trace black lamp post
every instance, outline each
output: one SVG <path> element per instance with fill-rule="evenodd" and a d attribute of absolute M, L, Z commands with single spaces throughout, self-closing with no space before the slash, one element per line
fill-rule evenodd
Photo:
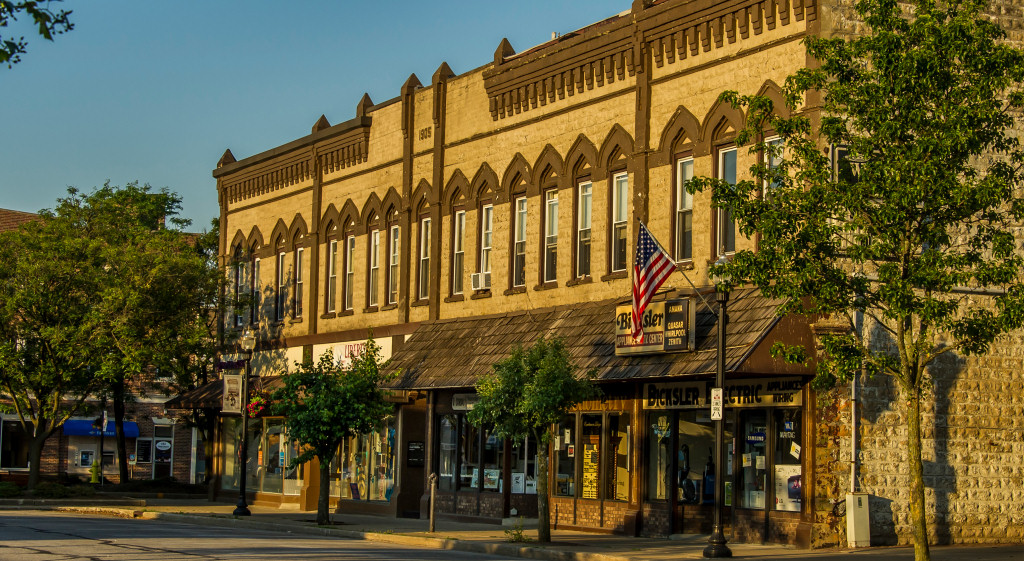
<path fill-rule="evenodd" d="M 722 510 L 724 495 L 725 456 L 724 429 L 724 395 L 718 394 L 722 397 L 721 410 L 715 421 L 715 481 L 713 529 L 707 545 L 703 551 L 703 556 L 709 558 L 733 557 L 723 531 Z M 715 387 L 723 394 L 725 371 L 726 327 L 727 318 L 726 307 L 730 291 L 729 278 L 724 275 L 715 275 L 716 301 L 719 305 L 718 315 L 718 349 Z M 724 265 L 726 261 L 722 256 L 714 266 Z"/>
<path fill-rule="evenodd" d="M 255 346 L 255 337 L 250 330 L 246 329 L 240 340 L 240 345 L 246 353 L 245 370 L 241 385 L 242 405 L 241 409 L 242 417 L 242 431 L 240 455 L 240 464 L 241 476 L 239 484 L 239 500 L 232 514 L 236 516 L 247 516 L 251 515 L 246 499 L 247 468 L 248 456 L 248 413 L 247 406 L 249 401 L 248 388 L 248 383 L 252 353 Z"/>

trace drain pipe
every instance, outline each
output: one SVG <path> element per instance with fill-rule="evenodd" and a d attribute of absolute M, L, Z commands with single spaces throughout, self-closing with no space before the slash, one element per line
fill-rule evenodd
<path fill-rule="evenodd" d="M 850 483 L 849 492 L 855 494 L 858 490 L 858 433 L 859 427 L 858 392 L 858 387 L 859 379 L 864 370 L 863 366 L 852 378 L 851 383 L 851 456 Z M 855 328 L 862 339 L 864 338 L 864 315 L 863 311 L 857 311 L 855 318 Z"/>

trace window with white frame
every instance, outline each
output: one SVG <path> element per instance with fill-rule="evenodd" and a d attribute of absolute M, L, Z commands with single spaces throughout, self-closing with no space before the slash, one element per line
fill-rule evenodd
<path fill-rule="evenodd" d="M 328 314 L 336 311 L 337 276 L 338 244 L 337 240 L 330 240 L 328 247 L 327 276 L 327 280 L 325 288 L 325 307 Z"/>
<path fill-rule="evenodd" d="M 418 297 L 420 300 L 429 298 L 430 276 L 430 238 L 431 218 L 425 218 L 420 221 L 419 248 L 419 270 Z"/>
<path fill-rule="evenodd" d="M 453 216 L 452 269 L 452 294 L 463 294 L 464 261 L 464 245 L 466 212 L 463 209 L 455 212 Z"/>
<path fill-rule="evenodd" d="M 735 253 L 736 231 L 731 208 L 718 208 L 716 218 L 716 240 L 718 257 Z M 718 178 L 730 184 L 736 184 L 737 162 L 737 151 L 735 147 L 720 149 L 718 156 Z"/>
<path fill-rule="evenodd" d="M 493 237 L 493 205 L 484 205 L 481 210 L 480 230 L 481 234 L 480 267 L 480 273 L 491 273 L 491 265 L 490 258 L 492 249 Z"/>
<path fill-rule="evenodd" d="M 693 178 L 693 168 L 694 162 L 692 157 L 677 160 L 676 174 L 675 257 L 676 261 L 691 260 L 693 256 L 692 238 L 693 234 L 693 203 L 692 196 L 686 189 L 686 183 Z"/>
<path fill-rule="evenodd" d="M 613 190 L 611 250 L 611 272 L 625 271 L 627 260 L 626 254 L 627 248 L 627 231 L 629 200 L 628 174 L 624 172 L 614 175 L 613 180 Z"/>
<path fill-rule="evenodd" d="M 250 282 L 250 305 L 249 309 L 250 313 L 250 323 L 254 325 L 258 323 L 259 317 L 261 294 L 262 287 L 260 277 L 260 258 L 252 258 L 251 267 L 252 272 Z"/>
<path fill-rule="evenodd" d="M 576 277 L 582 277 L 591 275 L 591 236 L 592 214 L 592 184 L 589 180 L 578 184 L 577 243 L 576 266 Z"/>
<path fill-rule="evenodd" d="M 782 162 L 783 150 L 784 143 L 780 137 L 772 137 L 765 140 L 766 150 L 764 157 L 764 162 L 769 171 L 773 172 L 778 169 Z M 773 190 L 779 186 L 779 181 L 770 179 L 764 182 L 764 196 L 767 197 Z"/>
<path fill-rule="evenodd" d="M 390 227 L 388 275 L 388 304 L 394 304 L 398 302 L 399 284 L 398 272 L 399 264 L 399 235 L 400 231 L 399 226 L 395 225 Z"/>
<path fill-rule="evenodd" d="M 517 197 L 514 202 L 514 222 L 515 226 L 512 271 L 512 286 L 515 287 L 525 286 L 526 244 L 527 212 L 527 201 L 526 197 Z"/>
<path fill-rule="evenodd" d="M 275 306 L 275 319 L 278 321 L 283 321 L 285 316 L 285 308 L 287 292 L 286 255 L 282 250 L 277 257 L 276 284 L 277 291 Z"/>
<path fill-rule="evenodd" d="M 545 193 L 545 227 L 544 250 L 544 282 L 553 282 L 557 280 L 557 256 L 558 234 L 558 193 L 556 189 L 551 189 Z"/>
<path fill-rule="evenodd" d="M 345 276 L 344 301 L 343 303 L 345 311 L 352 310 L 354 299 L 354 264 L 355 236 L 350 235 L 346 238 L 345 257 Z"/>
<path fill-rule="evenodd" d="M 293 318 L 301 318 L 303 315 L 303 300 L 304 278 L 303 274 L 304 268 L 304 248 L 299 247 L 295 249 L 294 264 L 295 269 L 293 277 L 294 281 L 293 302 Z"/>
<path fill-rule="evenodd" d="M 245 269 L 241 247 L 238 247 L 234 254 L 235 265 L 234 270 L 234 326 L 241 326 L 244 320 L 244 308 L 242 304 L 242 299 L 244 295 Z"/>
<path fill-rule="evenodd" d="M 368 297 L 367 301 L 369 307 L 378 305 L 379 275 L 380 264 L 379 260 L 380 250 L 380 230 L 371 230 L 369 244 L 369 264 Z"/>

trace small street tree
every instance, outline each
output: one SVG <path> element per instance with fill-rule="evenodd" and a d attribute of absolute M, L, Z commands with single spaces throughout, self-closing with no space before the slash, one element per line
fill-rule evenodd
<path fill-rule="evenodd" d="M 393 405 L 386 400 L 388 392 L 381 385 L 392 377 L 381 372 L 381 357 L 380 348 L 371 337 L 361 354 L 351 356 L 348 366 L 339 366 L 331 352 L 325 353 L 315 365 L 310 362 L 298 365 L 296 369 L 283 377 L 283 385 L 271 394 L 271 409 L 275 415 L 283 415 L 289 437 L 300 444 L 301 453 L 291 461 L 290 468 L 317 458 L 320 468 L 317 523 L 321 525 L 329 524 L 330 465 L 340 445 L 345 438 L 368 433 L 380 427 L 393 412 Z"/>
<path fill-rule="evenodd" d="M 42 450 L 45 442 L 67 419 L 80 412 L 87 397 L 102 387 L 92 362 L 94 355 L 89 324 L 94 297 L 101 283 L 95 274 L 99 269 L 99 251 L 97 241 L 75 235 L 72 225 L 53 212 L 43 211 L 38 220 L 26 223 L 17 230 L 0 233 L 0 402 L 16 412 L 23 431 L 29 438 L 29 489 L 39 482 Z"/>
<path fill-rule="evenodd" d="M 929 559 L 922 457 L 922 404 L 932 386 L 931 372 L 940 356 L 950 353 L 984 355 L 997 337 L 1024 324 L 1024 260 L 1019 252 L 1024 204 L 1020 191 L 1024 158 L 1015 130 L 1024 99 L 1019 87 L 1024 76 L 1024 53 L 1004 42 L 1004 32 L 984 15 L 985 2 L 934 3 L 930 1 L 860 0 L 855 7 L 870 30 L 854 38 L 807 38 L 808 52 L 819 64 L 789 77 L 783 92 L 791 112 L 803 103 L 822 112 L 794 113 L 792 117 L 766 97 L 722 95 L 747 112 L 747 126 L 737 137 L 765 162 L 752 167 L 753 179 L 732 185 L 706 177 L 695 180 L 690 190 L 713 189 L 714 205 L 731 209 L 742 234 L 759 237 L 757 251 L 740 251 L 725 267 L 734 279 L 754 283 L 767 295 L 786 300 L 782 312 L 823 315 L 846 327 L 820 337 L 823 350 L 815 385 L 825 389 L 863 372 L 896 380 L 906 421 L 911 520 L 917 561 Z M 861 314 L 870 329 L 854 329 Z M 840 168 L 834 175 L 830 155 Z"/>
<path fill-rule="evenodd" d="M 527 349 L 515 347 L 510 356 L 494 365 L 493 371 L 478 381 L 475 388 L 480 399 L 468 414 L 468 421 L 479 427 L 493 427 L 494 434 L 504 439 L 518 441 L 528 436 L 538 441 L 537 472 L 537 495 L 539 516 L 538 541 L 545 543 L 550 542 L 550 523 L 548 473 L 548 446 L 551 440 L 552 428 L 574 407 L 583 401 L 595 397 L 599 391 L 592 381 L 593 371 L 581 376 L 570 357 L 561 338 L 547 339 L 542 337 Z"/>

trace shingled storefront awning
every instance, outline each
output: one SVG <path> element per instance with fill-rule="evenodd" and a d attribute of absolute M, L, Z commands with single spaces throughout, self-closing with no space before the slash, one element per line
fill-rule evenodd
<path fill-rule="evenodd" d="M 223 381 L 218 379 L 173 398 L 164 404 L 169 409 L 196 409 L 207 408 L 220 409 L 222 404 Z M 261 378 L 253 376 L 250 380 L 250 392 L 258 391 L 256 384 L 265 391 L 272 391 L 282 386 L 281 376 L 265 376 Z"/>
<path fill-rule="evenodd" d="M 542 336 L 563 337 L 570 355 L 583 370 L 597 369 L 597 380 L 605 381 L 696 376 L 715 373 L 717 357 L 717 308 L 712 295 L 707 295 L 711 308 L 696 297 L 695 351 L 638 356 L 615 356 L 613 321 L 616 306 L 629 303 L 621 299 L 570 305 L 541 310 L 520 311 L 503 314 L 424 322 L 392 357 L 388 369 L 401 371 L 391 387 L 409 389 L 469 388 L 495 364 L 507 356 L 515 345 L 527 346 Z M 810 330 L 803 318 L 781 318 L 775 313 L 781 302 L 763 297 L 756 289 L 743 289 L 732 292 L 728 305 L 726 372 L 778 375 L 811 374 L 811 368 L 771 359 L 768 350 L 777 339 L 791 343 L 811 343 Z"/>

